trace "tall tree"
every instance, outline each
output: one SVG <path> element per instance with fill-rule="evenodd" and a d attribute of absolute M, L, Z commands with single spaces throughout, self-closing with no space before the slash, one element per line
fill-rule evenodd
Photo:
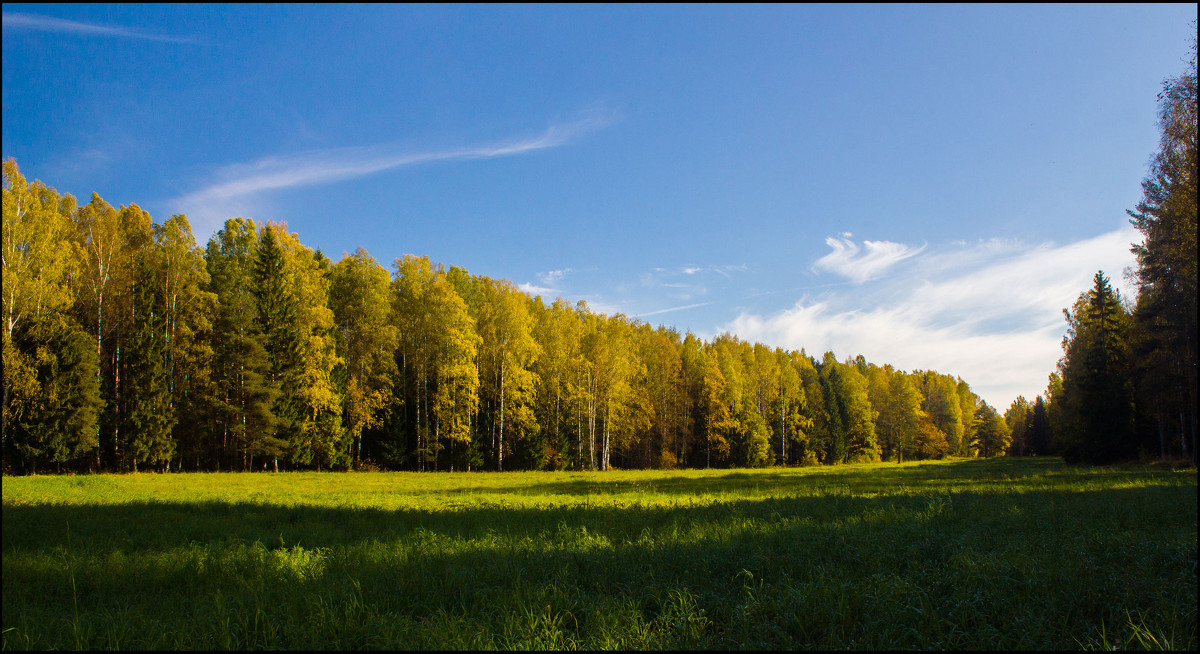
<path fill-rule="evenodd" d="M 644 385 L 645 365 L 637 356 L 634 340 L 634 325 L 629 322 L 624 315 L 619 313 L 608 317 L 602 328 L 602 335 L 608 356 L 598 362 L 597 371 L 600 382 L 599 387 L 602 399 L 603 429 L 601 436 L 601 470 L 610 470 L 613 452 L 624 452 L 633 441 L 636 433 L 650 427 L 652 408 L 644 394 L 638 394 L 637 389 Z"/>
<path fill-rule="evenodd" d="M 729 452 L 728 434 L 737 428 L 738 424 L 734 419 L 727 400 L 727 381 L 721 369 L 716 352 L 711 347 L 701 349 L 699 367 L 699 396 L 697 401 L 703 420 L 702 429 L 705 437 L 704 464 L 705 468 L 711 467 L 714 451 L 718 461 L 722 461 Z"/>
<path fill-rule="evenodd" d="M 875 412 L 869 403 L 867 378 L 859 371 L 859 367 L 847 365 L 842 378 L 842 390 L 841 395 L 844 424 L 847 429 L 847 460 L 856 461 L 879 461 L 879 449 L 875 432 Z"/>
<path fill-rule="evenodd" d="M 218 309 L 212 336 L 213 351 L 212 385 L 216 391 L 211 401 L 212 430 L 215 437 L 219 436 L 220 447 L 213 447 L 218 464 L 250 470 L 253 457 L 263 455 L 274 458 L 282 452 L 285 443 L 276 436 L 278 419 L 273 410 L 280 387 L 271 381 L 271 361 L 265 346 L 258 316 L 254 276 L 258 231 L 255 221 L 239 217 L 226 221 L 223 228 L 209 240 L 206 257 L 212 288 L 218 299 Z"/>
<path fill-rule="evenodd" d="M 106 356 L 105 339 L 112 332 L 111 323 L 114 316 L 114 297 L 121 292 L 124 272 L 128 270 L 124 240 L 117 211 L 94 192 L 91 201 L 77 210 L 74 216 L 77 233 L 74 245 L 75 255 L 80 264 L 78 274 L 76 304 L 81 322 L 87 326 L 95 342 L 98 366 L 96 371 L 98 384 L 107 413 L 116 408 L 113 393 L 114 368 L 111 364 L 112 357 Z M 105 449 L 114 458 L 119 447 L 112 420 L 105 420 L 102 415 L 95 462 L 100 467 Z"/>
<path fill-rule="evenodd" d="M 922 409 L 929 415 L 933 423 L 943 434 L 950 450 L 957 450 L 962 440 L 964 431 L 962 420 L 962 404 L 958 396 L 958 385 L 952 377 L 931 371 L 918 372 L 920 390 L 923 397 Z"/>
<path fill-rule="evenodd" d="M 1013 456 L 1025 456 L 1031 453 L 1030 435 L 1027 429 L 1032 409 L 1028 401 L 1022 396 L 1018 396 L 1005 412 L 1003 417 L 1010 432 L 1011 440 L 1008 455 Z"/>
<path fill-rule="evenodd" d="M 875 415 L 869 401 L 869 391 L 867 379 L 853 363 L 842 364 L 836 361 L 832 352 L 826 352 L 821 367 L 821 374 L 826 383 L 826 404 L 830 417 L 832 441 L 827 459 L 827 463 L 841 463 L 853 460 L 878 460 L 879 454 L 874 425 Z"/>
<path fill-rule="evenodd" d="M 841 396 L 842 387 L 840 367 L 832 351 L 826 351 L 819 366 L 825 408 L 827 416 L 827 447 L 823 455 L 823 463 L 829 464 L 844 463 L 847 457 L 846 432 L 844 417 L 844 401 Z"/>
<path fill-rule="evenodd" d="M 807 432 L 813 422 L 803 413 L 808 406 L 797 364 L 790 353 L 777 348 L 774 353 L 779 371 L 779 388 L 777 409 L 780 449 L 779 456 L 780 464 L 786 466 L 799 455 L 798 461 L 802 461 L 807 449 Z"/>
<path fill-rule="evenodd" d="M 475 362 L 480 344 L 468 308 L 440 265 L 435 268 L 428 258 L 408 255 L 395 261 L 396 273 L 392 283 L 392 320 L 400 336 L 399 361 L 404 414 L 392 422 L 402 425 L 415 444 L 411 454 L 416 469 L 423 470 L 427 464 L 436 468 L 444 436 L 451 444 L 471 442 L 471 415 L 478 410 L 479 372 Z M 391 449 L 393 461 L 408 456 L 399 444 L 392 444 Z"/>
<path fill-rule="evenodd" d="M 290 382 L 280 388 L 286 392 L 294 422 L 286 447 L 289 460 L 300 465 L 332 466 L 349 460 L 348 454 L 344 451 L 345 431 L 342 425 L 342 397 L 334 381 L 334 370 L 342 361 L 337 355 L 334 315 L 329 306 L 332 263 L 319 250 L 314 251 L 301 244 L 297 234 L 289 232 L 285 223 L 265 225 L 264 231 L 274 230 L 283 255 L 285 275 L 295 307 L 296 361 Z"/>
<path fill-rule="evenodd" d="M 522 295 L 509 281 L 483 278 L 481 288 L 483 297 L 478 322 L 478 333 L 481 340 L 480 349 L 479 374 L 483 392 L 491 409 L 490 424 L 497 470 L 504 470 L 504 453 L 512 448 L 513 442 L 526 437 L 536 429 L 536 417 L 533 410 L 536 390 L 536 377 L 532 371 L 533 364 L 540 351 L 533 335 L 534 322 Z"/>
<path fill-rule="evenodd" d="M 390 302 L 389 297 L 391 277 L 361 246 L 351 255 L 346 255 L 333 267 L 330 292 L 330 304 L 336 325 L 337 351 L 342 360 L 345 375 L 342 411 L 343 420 L 349 430 L 353 450 L 351 457 L 356 465 L 362 457 L 362 431 L 378 426 L 392 404 L 392 389 L 397 372 L 394 355 L 399 339 L 398 328 L 389 321 Z"/>
<path fill-rule="evenodd" d="M 975 442 L 977 425 L 975 418 L 975 412 L 981 400 L 976 394 L 971 391 L 967 383 L 959 378 L 956 391 L 959 399 L 961 424 L 963 428 L 962 437 L 957 445 L 952 444 L 950 453 L 959 456 L 968 456 L 974 454 L 970 450 L 970 443 Z"/>
<path fill-rule="evenodd" d="M 870 378 L 871 404 L 878 412 L 876 424 L 884 460 L 894 458 L 898 463 L 903 462 L 906 450 L 911 458 L 913 448 L 912 439 L 923 418 L 922 397 L 908 374 L 894 370 L 890 365 L 873 369 Z"/>
<path fill-rule="evenodd" d="M 833 419 L 827 403 L 827 384 L 820 371 L 820 363 L 801 350 L 796 359 L 806 398 L 806 407 L 805 416 L 810 424 L 808 450 L 805 458 L 800 461 L 806 465 L 815 465 L 824 461 L 833 441 Z"/>
<path fill-rule="evenodd" d="M 1131 319 L 1103 273 L 1097 272 L 1092 290 L 1080 295 L 1073 312 L 1064 310 L 1068 323 L 1068 333 L 1064 340 L 1064 354 L 1059 363 L 1063 384 L 1064 447 L 1062 453 L 1067 459 L 1106 462 L 1128 457 L 1135 453 L 1133 385 L 1129 375 L 1129 335 Z"/>
<path fill-rule="evenodd" d="M 472 440 L 472 417 L 478 410 L 480 381 L 477 360 L 480 340 L 466 304 L 446 278 L 445 273 L 439 273 L 430 292 L 430 303 L 440 325 L 434 356 L 436 363 L 436 388 L 432 410 L 435 446 L 444 438 L 460 455 L 459 460 L 468 464 L 468 448 Z M 524 378 L 527 382 L 532 375 L 527 373 Z M 437 460 L 435 456 L 434 465 L 437 470 Z"/>
<path fill-rule="evenodd" d="M 125 410 L 122 414 L 122 434 L 126 435 L 125 455 L 136 473 L 139 463 L 167 464 L 175 453 L 175 444 L 170 435 L 177 419 L 172 405 L 167 366 L 169 350 L 166 334 L 167 313 L 158 273 L 149 252 L 144 252 L 136 262 L 137 274 L 133 281 L 129 315 L 132 328 L 128 338 L 124 365 L 127 377 L 125 385 L 128 390 L 122 398 Z"/>
<path fill-rule="evenodd" d="M 1136 317 L 1151 365 L 1143 367 L 1142 375 L 1160 426 L 1171 405 L 1177 405 L 1186 425 L 1191 447 L 1193 462 L 1196 455 L 1197 358 L 1197 100 L 1196 37 L 1193 29 L 1190 60 L 1184 74 L 1164 81 L 1159 98 L 1160 143 L 1142 187 L 1144 197 L 1134 211 L 1129 211 L 1131 222 L 1142 234 L 1144 242 L 1133 245 L 1132 250 L 1138 260 L 1137 278 L 1139 289 Z"/>
<path fill-rule="evenodd" d="M 580 468 L 583 461 L 583 446 L 581 421 L 572 417 L 572 407 L 576 405 L 575 396 L 579 391 L 576 377 L 573 373 L 581 364 L 581 349 L 582 323 L 573 307 L 560 297 L 548 307 L 544 306 L 535 312 L 534 336 L 542 353 L 536 361 L 535 367 L 538 377 L 537 420 L 548 442 L 547 463 L 552 468 Z"/>
<path fill-rule="evenodd" d="M 204 258 L 204 250 L 197 245 L 186 216 L 177 213 L 162 224 L 154 226 L 154 265 L 159 271 L 164 318 L 163 333 L 166 350 L 165 366 L 172 407 L 177 419 L 171 435 L 181 468 L 185 456 L 199 468 L 209 434 L 205 412 L 210 405 L 212 352 L 211 333 L 216 312 L 216 295 L 207 289 L 210 281 Z"/>
<path fill-rule="evenodd" d="M 6 457 L 15 451 L 15 458 L 31 470 L 42 462 L 60 464 L 96 447 L 100 399 L 97 357 L 81 350 L 81 339 L 87 340 L 81 327 L 66 311 L 73 299 L 70 279 L 78 277 L 71 249 L 73 229 L 69 219 L 75 212 L 74 198 L 62 196 L 38 181 L 28 184 L 12 158 L 3 163 L 3 221 L 2 244 L 3 290 L 3 450 Z"/>
<path fill-rule="evenodd" d="M 1049 419 L 1046 404 L 1040 394 L 1036 399 L 1029 417 L 1029 422 L 1026 429 L 1029 446 L 1029 453 L 1038 456 L 1046 456 L 1049 452 L 1051 439 Z"/>
<path fill-rule="evenodd" d="M 299 438 L 300 424 L 303 418 L 299 392 L 304 343 L 298 322 L 298 303 L 294 295 L 294 279 L 286 267 L 284 252 L 279 243 L 278 230 L 271 223 L 263 226 L 256 243 L 252 263 L 252 290 L 256 312 L 256 332 L 265 351 L 268 364 L 266 380 L 275 396 L 271 411 L 276 418 L 272 432 L 254 439 L 256 453 L 266 456 L 277 470 L 279 457 L 287 452 L 287 444 Z"/>

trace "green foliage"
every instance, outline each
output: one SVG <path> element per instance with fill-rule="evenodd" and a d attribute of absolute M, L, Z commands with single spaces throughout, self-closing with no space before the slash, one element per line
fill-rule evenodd
<path fill-rule="evenodd" d="M 1011 443 L 1011 435 L 1009 429 L 1003 417 L 999 415 L 995 409 L 986 403 L 981 403 L 975 414 L 975 419 L 977 425 L 975 447 L 981 457 L 989 457 L 1003 455 Z"/>
<path fill-rule="evenodd" d="M 97 368 L 94 345 L 88 335 L 64 317 L 51 315 L 48 319 L 28 324 L 11 339 L 4 339 L 5 409 L 5 455 L 13 455 L 13 462 L 32 474 L 45 464 L 59 464 L 79 459 L 97 446 L 98 418 L 102 403 L 96 375 Z"/>
<path fill-rule="evenodd" d="M 205 441 L 211 436 L 209 430 L 210 422 L 206 412 L 211 405 L 212 329 L 216 314 L 217 296 L 208 289 L 210 280 L 203 250 L 197 244 L 186 216 L 178 213 L 154 229 L 156 247 L 152 252 L 160 286 L 165 320 L 164 330 L 167 381 L 171 391 L 171 402 L 176 418 L 172 436 L 180 463 L 185 457 L 195 464 L 211 445 Z"/>
<path fill-rule="evenodd" d="M 283 324 L 285 349 L 293 353 L 293 363 L 281 378 L 282 399 L 291 417 L 291 425 L 287 432 L 286 452 L 289 460 L 298 465 L 330 466 L 345 462 L 349 457 L 344 451 L 346 433 L 342 425 L 342 399 L 334 379 L 334 370 L 343 360 L 337 355 L 334 315 L 329 307 L 331 264 L 319 251 L 315 252 L 301 244 L 296 234 L 288 232 L 283 224 L 268 224 L 263 232 L 276 232 L 283 261 L 282 270 L 286 293 L 291 299 L 295 312 L 294 322 Z"/>
<path fill-rule="evenodd" d="M 1022 396 L 1018 396 L 1004 413 L 1004 419 L 1011 436 L 1011 441 L 1008 454 L 1016 456 L 1023 456 L 1031 453 L 1030 435 L 1027 428 L 1031 419 L 1032 408 L 1026 399 Z"/>
<path fill-rule="evenodd" d="M 212 383 L 215 390 L 211 403 L 213 440 L 221 443 L 216 452 L 218 466 L 250 469 L 253 456 L 264 456 L 273 459 L 282 454 L 285 443 L 277 434 L 279 420 L 273 409 L 280 392 L 278 382 L 272 380 L 272 360 L 263 342 L 254 290 L 253 266 L 258 237 L 256 224 L 251 220 L 239 218 L 226 221 L 225 226 L 209 241 L 206 257 L 213 291 L 217 297 L 218 314 L 212 334 L 213 360 Z"/>
<path fill-rule="evenodd" d="M 134 300 L 131 313 L 132 331 L 125 360 L 126 384 L 136 390 L 124 394 L 125 400 L 120 433 L 126 437 L 125 453 L 136 472 L 139 463 L 149 463 L 153 465 L 169 462 L 175 452 L 175 445 L 171 438 L 173 427 L 177 420 L 172 406 L 167 367 L 168 345 L 165 335 L 167 318 L 164 304 L 152 265 L 144 256 L 139 262 L 139 273 L 134 285 Z"/>
<path fill-rule="evenodd" d="M 838 363 L 831 352 L 826 352 L 821 367 L 821 375 L 825 386 L 826 404 L 830 417 L 831 441 L 826 460 L 827 464 L 849 461 L 879 461 L 879 450 L 875 433 L 875 422 L 876 412 L 870 404 L 868 381 L 856 365 Z"/>

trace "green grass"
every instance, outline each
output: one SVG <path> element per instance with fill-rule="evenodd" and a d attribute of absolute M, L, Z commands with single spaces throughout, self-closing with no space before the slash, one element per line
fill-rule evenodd
<path fill-rule="evenodd" d="M 1194 649 L 1197 645 L 1197 471 L 1142 467 L 1073 468 L 1056 459 L 998 459 L 793 469 L 580 473 L 366 473 L 196 474 L 10 478 L 3 479 L 3 648 L 314 648 L 457 649 L 468 648 L 953 648 L 1159 648 Z"/>

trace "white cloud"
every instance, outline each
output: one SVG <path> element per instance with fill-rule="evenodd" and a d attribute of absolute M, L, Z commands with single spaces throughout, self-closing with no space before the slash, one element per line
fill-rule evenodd
<path fill-rule="evenodd" d="M 85 36 L 92 36 L 126 38 L 163 42 L 184 43 L 196 43 L 194 38 L 144 33 L 125 27 L 104 26 L 33 14 L 3 12 L 2 17 L 3 29 L 9 29 L 64 33 Z"/>
<path fill-rule="evenodd" d="M 515 155 L 562 146 L 578 135 L 607 123 L 604 117 L 592 117 L 564 125 L 554 125 L 535 137 L 490 145 L 417 152 L 398 151 L 393 148 L 375 146 L 338 148 L 306 152 L 290 155 L 265 157 L 254 162 L 225 166 L 217 175 L 217 180 L 205 187 L 171 200 L 171 212 L 186 213 L 204 227 L 216 229 L 224 219 L 260 211 L 264 205 L 263 197 L 271 191 L 343 181 L 405 166 L 448 160 L 483 159 Z"/>
<path fill-rule="evenodd" d="M 858 283 L 862 283 L 876 277 L 885 270 L 899 262 L 923 251 L 925 246 L 915 249 L 903 244 L 886 241 L 864 241 L 866 252 L 859 256 L 860 247 L 849 239 L 850 234 L 842 233 L 843 238 L 828 237 L 825 242 L 834 250 L 814 263 L 814 270 L 826 270 L 846 277 Z"/>
<path fill-rule="evenodd" d="M 543 296 L 543 299 L 551 297 L 559 291 L 554 288 L 539 286 L 529 283 L 523 283 L 517 286 L 521 291 L 529 294 L 532 296 Z"/>
<path fill-rule="evenodd" d="M 1064 246 L 1043 245 L 1032 247 L 1009 241 L 990 241 L 969 245 L 952 245 L 912 261 L 911 272 L 850 290 L 828 290 L 816 298 L 802 297 L 793 307 L 770 317 L 744 313 L 722 328 L 742 338 L 805 351 L 817 357 L 831 349 L 840 359 L 859 354 L 880 366 L 887 362 L 902 370 L 929 369 L 962 377 L 984 399 L 1003 411 L 1018 393 L 1030 399 L 1044 390 L 1047 378 L 1061 354 L 1061 340 L 1066 328 L 1061 311 L 1090 287 L 1096 270 L 1103 270 L 1124 295 L 1122 270 L 1135 262 L 1128 248 L 1140 235 L 1128 227 Z"/>

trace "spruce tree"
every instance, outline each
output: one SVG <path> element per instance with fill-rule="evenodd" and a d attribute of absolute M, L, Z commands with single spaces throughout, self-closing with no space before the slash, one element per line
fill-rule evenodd
<path fill-rule="evenodd" d="M 1064 355 L 1059 364 L 1063 387 L 1063 438 L 1062 455 L 1070 461 L 1109 462 L 1130 457 L 1136 453 L 1134 435 L 1134 399 L 1129 360 L 1129 334 L 1131 319 L 1103 273 L 1097 271 L 1092 289 L 1079 297 L 1074 312 L 1067 312 L 1069 326 Z"/>
<path fill-rule="evenodd" d="M 120 431 L 126 439 L 125 454 L 136 472 L 140 463 L 158 464 L 168 462 L 174 454 L 175 448 L 171 432 L 176 420 L 173 409 L 166 365 L 168 354 L 165 332 L 166 318 L 163 299 L 158 291 L 157 277 L 144 256 L 138 266 L 139 270 L 134 283 L 131 322 L 132 329 L 125 357 L 126 381 L 123 395 L 125 410 L 121 413 L 123 424 Z"/>
<path fill-rule="evenodd" d="M 256 309 L 256 335 L 265 352 L 268 364 L 266 377 L 263 381 L 276 395 L 270 411 L 277 419 L 276 428 L 272 433 L 263 435 L 262 454 L 273 458 L 274 468 L 278 467 L 277 457 L 283 453 L 285 443 L 300 439 L 304 412 L 300 397 L 300 369 L 302 365 L 303 345 L 297 321 L 297 306 L 285 266 L 284 255 L 272 224 L 263 228 L 254 253 L 252 268 L 252 287 Z"/>

